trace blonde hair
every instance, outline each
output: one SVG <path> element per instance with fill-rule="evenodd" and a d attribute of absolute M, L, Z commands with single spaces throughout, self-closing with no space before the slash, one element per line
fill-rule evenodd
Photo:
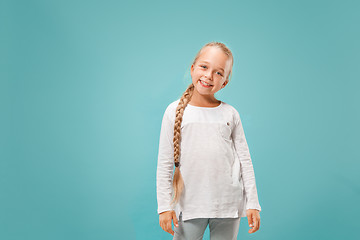
<path fill-rule="evenodd" d="M 182 95 L 176 109 L 176 114 L 174 126 L 174 136 L 173 140 L 174 148 L 174 154 L 175 172 L 173 178 L 173 199 L 171 204 L 176 204 L 179 200 L 184 188 L 184 184 L 182 176 L 179 169 L 180 165 L 179 161 L 180 157 L 181 127 L 182 119 L 184 111 L 188 103 L 191 100 L 194 89 L 193 83 L 191 83 Z M 209 42 L 202 47 L 196 55 L 192 63 L 195 64 L 202 52 L 206 47 L 217 47 L 223 51 L 228 57 L 231 62 L 230 67 L 226 76 L 226 80 L 230 80 L 229 77 L 232 72 L 233 61 L 233 57 L 232 53 L 228 47 L 224 44 L 220 42 Z"/>

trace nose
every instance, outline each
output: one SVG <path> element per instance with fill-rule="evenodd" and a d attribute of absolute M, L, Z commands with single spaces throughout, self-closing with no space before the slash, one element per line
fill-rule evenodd
<path fill-rule="evenodd" d="M 209 69 L 206 73 L 205 71 L 205 76 L 208 80 L 212 80 L 212 79 L 211 75 L 212 77 L 211 72 Z"/>

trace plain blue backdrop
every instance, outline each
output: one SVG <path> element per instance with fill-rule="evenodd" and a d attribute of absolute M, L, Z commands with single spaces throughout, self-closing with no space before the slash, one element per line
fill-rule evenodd
<path fill-rule="evenodd" d="M 255 1 L 79 1 L 30 1 L 2 0 L 0 7 L 0 240 L 92 240 L 133 239 L 160 240 L 173 238 L 161 229 L 158 220 L 156 194 L 156 167 L 161 120 L 167 104 L 179 98 L 191 81 L 189 71 L 191 62 L 200 48 L 209 41 L 222 41 L 232 50 L 234 57 L 233 75 L 230 83 L 215 96 L 234 106 L 240 113 L 254 166 L 260 204 L 262 208 L 260 230 L 253 234 L 248 233 L 247 219 L 242 217 L 238 239 L 280 240 L 297 239 L 357 239 L 360 194 L 359 161 L 360 83 L 360 2 L 353 0 Z M 207 230 L 204 239 L 209 239 Z"/>

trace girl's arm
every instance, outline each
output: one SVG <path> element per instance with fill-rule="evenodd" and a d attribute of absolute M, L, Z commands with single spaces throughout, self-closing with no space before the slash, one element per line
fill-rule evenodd
<path fill-rule="evenodd" d="M 174 127 L 174 123 L 170 120 L 169 115 L 169 106 L 165 111 L 162 121 L 161 129 L 160 133 L 159 146 L 158 159 L 156 180 L 157 190 L 158 214 L 167 211 L 175 209 L 170 205 L 172 198 L 172 193 L 173 189 L 172 185 L 172 181 L 174 166 L 174 152 L 173 145 Z"/>
<path fill-rule="evenodd" d="M 246 210 L 251 209 L 256 209 L 261 211 L 261 208 L 258 199 L 256 184 L 254 171 L 252 162 L 249 150 L 245 136 L 242 124 L 239 113 L 236 111 L 235 118 L 235 126 L 232 135 L 233 140 L 235 149 L 240 161 L 240 168 L 244 185 L 246 196 L 247 201 L 246 202 Z"/>

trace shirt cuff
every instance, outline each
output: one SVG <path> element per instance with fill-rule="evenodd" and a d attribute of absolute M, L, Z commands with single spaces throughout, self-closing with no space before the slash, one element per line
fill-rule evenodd
<path fill-rule="evenodd" d="M 170 208 L 166 208 L 160 209 L 159 207 L 158 211 L 158 215 L 159 214 L 163 212 L 169 211 L 173 211 L 176 209 Z"/>
<path fill-rule="evenodd" d="M 246 210 L 253 209 L 255 209 L 259 211 L 260 213 L 261 209 L 261 208 L 259 204 L 249 204 L 246 206 Z"/>

